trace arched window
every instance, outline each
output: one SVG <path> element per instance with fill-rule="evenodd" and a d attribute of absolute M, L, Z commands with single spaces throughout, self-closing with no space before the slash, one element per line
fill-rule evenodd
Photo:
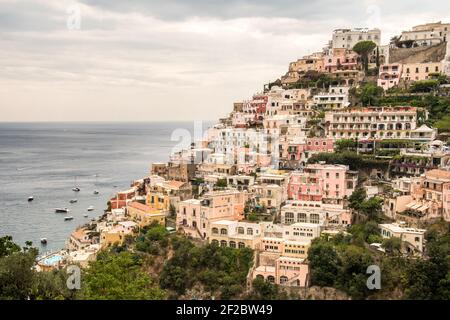
<path fill-rule="evenodd" d="M 236 242 L 232 241 L 230 241 L 229 246 L 232 248 L 236 248 Z"/>
<path fill-rule="evenodd" d="M 182 223 L 185 227 L 187 224 L 187 220 L 185 219 L 183 219 Z"/>
<path fill-rule="evenodd" d="M 270 275 L 267 277 L 267 280 L 272 283 L 276 282 L 275 281 L 275 277 Z"/>
<path fill-rule="evenodd" d="M 218 234 L 218 228 L 214 228 L 216 227 L 212 228 L 212 234 Z"/>
<path fill-rule="evenodd" d="M 259 274 L 257 275 L 256 275 L 255 279 L 260 279 L 264 280 L 264 276 L 260 274 Z"/>
<path fill-rule="evenodd" d="M 198 222 L 194 221 L 193 220 L 192 225 L 195 229 L 197 227 L 197 223 Z"/>
<path fill-rule="evenodd" d="M 218 240 L 214 240 L 216 239 L 212 240 L 211 244 L 212 242 L 212 245 L 214 245 L 218 246 L 219 243 Z"/>
<path fill-rule="evenodd" d="M 223 235 L 227 235 L 227 229 L 223 228 L 220 230 L 220 234 Z"/>
<path fill-rule="evenodd" d="M 227 241 L 223 240 L 220 242 L 220 246 L 223 247 L 227 247 Z"/>
<path fill-rule="evenodd" d="M 245 243 L 241 242 L 238 243 L 238 248 L 240 249 L 245 248 Z"/>
<path fill-rule="evenodd" d="M 280 284 L 284 284 L 288 281 L 288 277 L 285 276 L 281 276 L 280 279 Z"/>

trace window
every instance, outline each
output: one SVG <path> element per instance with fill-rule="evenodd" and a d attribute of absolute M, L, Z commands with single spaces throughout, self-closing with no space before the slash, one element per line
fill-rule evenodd
<path fill-rule="evenodd" d="M 238 234 L 244 234 L 244 228 L 242 227 L 238 227 L 237 230 Z"/>
<path fill-rule="evenodd" d="M 232 241 L 230 241 L 229 246 L 232 248 L 236 248 L 236 242 Z"/>
<path fill-rule="evenodd" d="M 223 228 L 220 230 L 220 234 L 223 235 L 227 235 L 227 229 Z"/>
<path fill-rule="evenodd" d="M 245 243 L 241 242 L 238 243 L 238 248 L 240 249 L 245 248 Z"/>
<path fill-rule="evenodd" d="M 306 223 L 307 221 L 307 217 L 306 213 L 303 213 L 301 212 L 297 214 L 297 218 L 298 222 L 302 222 Z"/>
<path fill-rule="evenodd" d="M 247 228 L 247 235 L 253 235 L 253 229 L 251 228 Z"/>
<path fill-rule="evenodd" d="M 286 212 L 285 215 L 285 222 L 286 224 L 290 224 L 294 222 L 294 213 L 290 212 Z"/>
<path fill-rule="evenodd" d="M 218 228 L 212 228 L 212 233 L 214 234 L 218 234 Z"/>
<path fill-rule="evenodd" d="M 310 223 L 319 224 L 319 214 L 311 214 L 310 217 Z"/>
<path fill-rule="evenodd" d="M 223 240 L 220 242 L 220 246 L 223 247 L 227 247 L 227 241 Z"/>
<path fill-rule="evenodd" d="M 280 284 L 284 284 L 287 283 L 288 279 L 289 278 L 285 276 L 281 276 L 280 279 Z"/>

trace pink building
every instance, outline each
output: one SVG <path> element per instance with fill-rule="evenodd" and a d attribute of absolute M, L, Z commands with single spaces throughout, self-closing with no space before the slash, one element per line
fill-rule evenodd
<path fill-rule="evenodd" d="M 177 229 L 182 229 L 187 234 L 195 238 L 206 239 L 210 222 L 221 220 L 242 220 L 243 218 L 245 203 L 247 199 L 247 193 L 235 190 L 224 190 L 207 193 L 202 199 L 192 199 L 180 202 L 176 220 Z"/>
<path fill-rule="evenodd" d="M 288 188 L 288 199 L 293 200 L 320 201 L 326 200 L 331 202 L 340 203 L 345 196 L 350 196 L 354 189 L 356 184 L 356 176 L 350 172 L 348 166 L 342 165 L 318 164 L 309 164 L 301 171 L 293 172 L 290 177 Z"/>
<path fill-rule="evenodd" d="M 356 70 L 358 65 L 357 58 L 357 54 L 353 51 L 342 48 L 334 48 L 331 55 L 324 56 L 324 68 L 326 71 L 331 73 L 340 70 Z"/>
<path fill-rule="evenodd" d="M 402 64 L 396 63 L 392 63 L 394 64 L 385 64 L 380 66 L 379 72 L 379 76 L 377 81 L 377 85 L 381 87 L 385 90 L 386 90 L 393 87 L 398 85 L 402 74 Z"/>
<path fill-rule="evenodd" d="M 288 143 L 287 156 L 288 160 L 304 161 L 308 160 L 311 155 L 315 153 L 324 152 L 333 152 L 334 148 L 334 140 L 330 138 L 306 138 L 306 141 L 303 143 Z"/>
<path fill-rule="evenodd" d="M 270 282 L 282 285 L 302 287 L 306 287 L 308 284 L 307 280 L 308 278 L 309 268 L 308 264 L 305 263 L 303 259 L 300 259 L 282 256 L 276 259 L 274 265 L 261 265 L 254 269 L 252 273 L 252 278 L 254 279 L 263 277 L 262 278 Z"/>

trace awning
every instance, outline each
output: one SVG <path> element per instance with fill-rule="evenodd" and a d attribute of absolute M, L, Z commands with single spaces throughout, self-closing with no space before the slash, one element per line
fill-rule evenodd
<path fill-rule="evenodd" d="M 420 207 L 416 210 L 423 212 L 425 211 L 430 207 L 428 205 L 424 205 Z"/>
<path fill-rule="evenodd" d="M 410 209 L 418 203 L 414 202 L 410 202 L 412 203 L 409 203 L 405 206 Z"/>
<path fill-rule="evenodd" d="M 416 210 L 423 205 L 419 204 L 421 203 L 417 204 L 411 207 L 411 209 Z"/>

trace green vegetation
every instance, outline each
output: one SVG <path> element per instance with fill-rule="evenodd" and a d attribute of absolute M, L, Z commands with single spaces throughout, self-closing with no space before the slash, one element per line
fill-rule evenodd
<path fill-rule="evenodd" d="M 177 237 L 172 239 L 172 244 L 174 251 L 173 257 L 166 262 L 162 271 L 160 278 L 160 283 L 161 287 L 171 291 L 173 296 L 185 294 L 186 290 L 196 286 L 200 286 L 212 296 L 218 296 L 222 299 L 238 298 L 244 292 L 246 285 L 246 279 L 248 272 L 253 260 L 253 251 L 247 248 L 239 249 L 235 249 L 227 247 L 221 247 L 211 244 L 205 246 L 197 247 L 190 241 L 183 238 Z"/>
<path fill-rule="evenodd" d="M 217 180 L 217 181 L 215 185 L 216 187 L 221 188 L 226 188 L 227 186 L 227 182 L 226 178 L 222 179 Z"/>
<path fill-rule="evenodd" d="M 107 251 L 99 254 L 96 261 L 92 263 L 83 275 L 83 296 L 85 299 L 96 300 L 154 300 L 164 299 L 165 295 L 164 291 L 160 289 L 142 269 L 143 263 L 139 255 L 124 251 L 117 253 L 113 251 Z"/>
<path fill-rule="evenodd" d="M 369 54 L 376 48 L 376 44 L 372 41 L 361 41 L 357 43 L 356 43 L 352 49 L 355 52 L 360 55 L 363 68 L 366 73 L 367 74 L 369 62 Z"/>
<path fill-rule="evenodd" d="M 328 153 L 319 153 L 314 155 L 309 158 L 308 163 L 317 163 L 324 160 L 328 164 L 341 164 L 348 165 L 351 170 L 377 169 L 386 170 L 389 165 L 389 160 L 376 159 L 373 155 L 361 155 L 351 151 L 342 151 L 344 152 Z"/>
<path fill-rule="evenodd" d="M 361 299 L 367 297 L 370 292 L 365 284 L 367 279 L 366 270 L 369 265 L 373 264 L 373 259 L 368 250 L 363 247 L 343 242 L 338 243 L 344 238 L 334 239 L 330 242 L 323 239 L 314 239 L 308 253 L 308 260 L 310 261 L 311 275 L 311 284 L 319 286 L 335 287 L 345 292 L 355 299 Z"/>
<path fill-rule="evenodd" d="M 371 220 L 378 221 L 380 218 L 382 206 L 382 199 L 377 197 L 373 197 L 368 199 L 365 198 L 367 197 L 365 189 L 361 188 L 357 188 L 352 194 L 349 198 L 349 207 L 354 210 L 354 212 L 358 214 L 363 216 L 367 220 Z"/>
<path fill-rule="evenodd" d="M 366 83 L 357 89 L 353 92 L 355 96 L 356 96 L 363 106 L 377 106 L 381 105 L 381 100 L 383 93 L 383 88 L 377 86 L 376 83 Z"/>
<path fill-rule="evenodd" d="M 26 247 L 21 248 L 13 242 L 10 236 L 0 237 L 0 300 L 23 300 L 28 299 L 32 300 L 57 299 L 72 299 L 77 297 L 76 292 L 72 292 L 67 289 L 66 283 L 67 277 L 65 271 L 59 271 L 40 273 L 33 269 L 34 263 L 38 254 L 37 249 L 33 248 L 31 242 L 27 242 Z"/>
<path fill-rule="evenodd" d="M 400 255 L 400 241 L 396 238 L 387 239 L 383 240 L 383 246 L 386 250 L 386 254 L 367 249 L 370 242 L 380 242 L 381 237 L 375 221 L 367 221 L 360 224 L 353 225 L 350 230 L 351 234 L 347 235 L 340 234 L 329 240 L 321 238 L 313 241 L 308 253 L 311 270 L 311 284 L 324 287 L 334 287 L 345 292 L 355 299 L 371 298 L 392 299 L 438 299 L 449 300 L 450 293 L 450 224 L 446 222 L 437 222 L 442 226 L 439 231 L 434 230 L 434 226 L 429 226 L 429 231 L 426 236 L 427 240 L 426 249 L 427 255 L 425 259 L 411 259 Z M 366 286 L 367 276 L 366 272 L 368 265 L 377 264 L 381 270 L 381 290 L 368 290 Z"/>
<path fill-rule="evenodd" d="M 339 139 L 341 140 L 336 140 L 334 146 L 335 152 L 352 151 L 356 151 L 358 143 L 357 142 L 355 139 Z"/>
<path fill-rule="evenodd" d="M 416 81 L 411 84 L 410 88 L 410 92 L 414 93 L 423 92 L 427 92 L 425 93 L 431 92 L 435 90 L 439 87 L 440 82 L 437 80 L 424 80 L 420 81 Z"/>

